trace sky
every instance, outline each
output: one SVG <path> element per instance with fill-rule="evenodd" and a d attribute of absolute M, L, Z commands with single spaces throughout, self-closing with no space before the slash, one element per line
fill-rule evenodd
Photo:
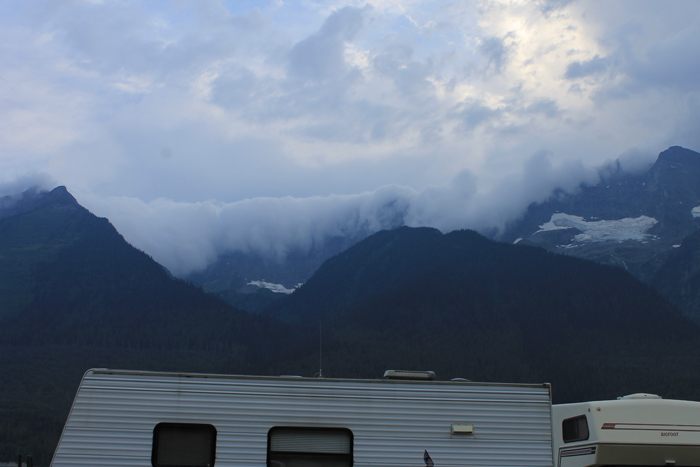
<path fill-rule="evenodd" d="M 126 239 L 181 277 L 207 266 L 224 252 L 256 252 L 282 259 L 293 248 L 309 249 L 334 236 L 379 230 L 397 224 L 494 232 L 520 216 L 531 202 L 543 201 L 555 187 L 573 191 L 581 183 L 596 183 L 600 168 L 619 160 L 624 171 L 641 171 L 662 151 L 673 144 L 700 151 L 700 2 L 526 0 L 433 1 L 410 0 L 264 1 L 33 0 L 0 3 L 0 195 L 16 194 L 34 185 L 48 189 L 64 184 L 80 203 L 100 217 L 107 217 Z"/>

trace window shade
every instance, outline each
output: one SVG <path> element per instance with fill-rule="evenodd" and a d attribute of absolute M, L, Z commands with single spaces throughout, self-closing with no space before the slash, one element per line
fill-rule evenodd
<path fill-rule="evenodd" d="M 317 453 L 351 454 L 352 436 L 349 430 L 341 429 L 306 429 L 284 428 L 275 428 L 270 434 L 270 450 L 276 452 L 294 452 Z"/>
<path fill-rule="evenodd" d="M 215 458 L 216 430 L 212 425 L 204 424 L 189 424 L 161 423 L 155 426 L 152 456 L 152 466 L 157 467 L 213 467 Z"/>

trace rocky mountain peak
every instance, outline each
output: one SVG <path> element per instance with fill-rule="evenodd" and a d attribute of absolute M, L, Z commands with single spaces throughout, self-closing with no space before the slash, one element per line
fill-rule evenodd
<path fill-rule="evenodd" d="M 31 212 L 52 205 L 80 207 L 79 203 L 67 190 L 65 186 L 59 186 L 48 192 L 35 187 L 30 188 L 21 193 L 0 198 L 0 219 L 3 219 Z"/>

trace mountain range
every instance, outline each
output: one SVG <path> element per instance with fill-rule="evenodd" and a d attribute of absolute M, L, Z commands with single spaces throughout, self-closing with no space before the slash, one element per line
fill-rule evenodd
<path fill-rule="evenodd" d="M 386 369 L 431 369 L 442 379 L 461 377 L 482 381 L 552 382 L 555 402 L 609 398 L 633 392 L 657 392 L 666 397 L 700 399 L 700 356 L 696 356 L 700 330 L 663 296 L 621 268 L 554 253 L 538 247 L 493 241 L 471 231 L 440 232 L 429 228 L 401 228 L 375 233 L 324 262 L 301 288 L 259 308 L 257 315 L 237 309 L 190 283 L 173 277 L 149 256 L 129 245 L 110 223 L 83 209 L 63 186 L 46 193 L 31 191 L 19 197 L 0 199 L 0 277 L 4 288 L 0 300 L 0 371 L 8 377 L 0 379 L 0 460 L 13 461 L 19 453 L 34 455 L 38 466 L 47 464 L 83 371 L 91 367 L 257 374 L 288 374 L 378 378 Z M 694 265 L 685 257 L 673 271 L 681 271 Z M 692 247 L 690 239 L 671 253 Z"/>
<path fill-rule="evenodd" d="M 700 323 L 700 245 L 697 240 L 700 230 L 700 153 L 676 146 L 659 154 L 655 163 L 642 171 L 632 172 L 624 171 L 618 162 L 599 171 L 599 182 L 592 185 L 583 184 L 571 193 L 556 189 L 546 201 L 530 205 L 522 217 L 512 222 L 501 233 L 489 232 L 489 237 L 500 242 L 519 243 L 622 268 L 656 289 L 680 308 L 689 317 Z M 324 244 L 317 244 L 308 252 L 292 252 L 284 262 L 266 259 L 253 253 L 226 253 L 204 270 L 185 278 L 234 305 L 253 312 L 260 312 L 283 296 L 270 290 L 289 292 L 312 276 L 324 262 L 370 235 L 369 231 L 351 237 L 334 237 Z M 401 226 L 400 216 L 396 216 L 392 229 Z"/>

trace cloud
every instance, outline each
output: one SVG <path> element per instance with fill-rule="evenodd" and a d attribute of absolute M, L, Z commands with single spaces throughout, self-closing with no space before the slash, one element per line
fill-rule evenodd
<path fill-rule="evenodd" d="M 557 117 L 561 114 L 561 110 L 558 105 L 554 100 L 544 98 L 527 106 L 526 111 L 530 113 L 537 114 L 541 114 L 549 118 L 553 118 Z"/>
<path fill-rule="evenodd" d="M 16 195 L 32 188 L 41 191 L 47 191 L 53 188 L 58 184 L 47 174 L 34 172 L 32 173 L 26 173 L 18 176 L 12 180 L 0 181 L 0 197 Z"/>
<path fill-rule="evenodd" d="M 353 40 L 362 28 L 363 22 L 363 11 L 357 8 L 346 7 L 332 13 L 325 21 L 319 32 L 299 42 L 293 46 L 289 54 L 289 73 L 293 76 L 301 79 L 319 82 L 327 79 L 331 79 L 347 73 L 348 69 L 344 56 L 345 42 Z"/>
<path fill-rule="evenodd" d="M 244 2 L 203 1 L 133 2 L 30 2 L 22 7 L 0 6 L 0 173 L 8 181 L 23 173 L 44 173 L 93 206 L 96 214 L 111 217 L 126 236 L 179 272 L 201 267 L 226 248 L 256 248 L 282 257 L 290 246 L 303 247 L 337 232 L 397 223 L 453 228 L 497 229 L 555 186 L 575 187 L 574 180 L 588 180 L 593 169 L 623 156 L 625 167 L 676 144 L 698 150 L 700 34 L 700 2 L 578 2 L 569 0 L 449 2 L 424 1 Z M 245 226 L 256 226 L 263 234 L 253 235 Z"/>
<path fill-rule="evenodd" d="M 479 51 L 486 57 L 488 65 L 496 74 L 500 74 L 508 58 L 507 50 L 502 39 L 498 37 L 486 37 L 479 46 Z"/>
<path fill-rule="evenodd" d="M 300 198 L 257 198 L 229 203 L 204 202 L 190 203 L 161 199 L 145 202 L 137 198 L 80 196 L 79 200 L 91 210 L 107 217 L 130 243 L 148 253 L 177 276 L 184 277 L 191 272 L 203 269 L 220 255 L 233 252 L 255 253 L 282 262 L 290 251 L 309 251 L 336 237 L 358 238 L 379 231 L 405 225 L 414 227 L 431 226 L 446 232 L 467 227 L 489 234 L 502 230 L 508 222 L 520 215 L 531 202 L 545 200 L 555 188 L 574 191 L 582 181 L 589 183 L 597 180 L 597 172 L 578 162 L 555 165 L 550 161 L 551 152 L 541 151 L 528 158 L 521 176 L 510 177 L 490 192 L 479 192 L 477 176 L 468 170 L 461 171 L 445 186 L 428 186 L 420 191 L 396 185 L 389 185 L 361 194 Z"/>
<path fill-rule="evenodd" d="M 608 70 L 612 64 L 609 58 L 597 55 L 590 60 L 576 61 L 569 64 L 566 71 L 565 76 L 568 79 L 576 79 L 598 74 Z"/>
<path fill-rule="evenodd" d="M 460 131 L 471 131 L 481 124 L 498 117 L 502 114 L 502 111 L 498 109 L 493 109 L 485 104 L 483 101 L 472 101 L 459 104 L 454 110 L 454 115 L 458 117 L 460 123 L 456 128 Z"/>

